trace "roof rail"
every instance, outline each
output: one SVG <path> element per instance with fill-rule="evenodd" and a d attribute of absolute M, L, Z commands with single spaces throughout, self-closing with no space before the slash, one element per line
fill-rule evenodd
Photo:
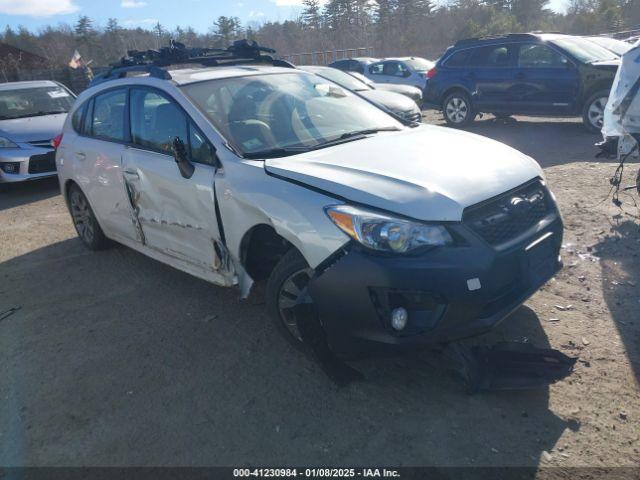
<path fill-rule="evenodd" d="M 204 66 L 225 66 L 260 63 L 266 63 L 281 67 L 294 68 L 292 64 L 284 60 L 275 59 L 270 55 L 264 54 L 274 54 L 275 50 L 260 46 L 255 41 L 237 40 L 230 46 L 225 49 L 219 48 L 187 48 L 184 44 L 171 40 L 170 45 L 159 50 L 149 50 L 143 51 L 131 50 L 118 62 L 111 64 L 108 71 L 95 77 L 89 86 L 124 77 L 131 72 L 146 72 L 152 77 L 169 80 L 173 77 L 162 67 L 179 65 L 196 64 Z"/>
<path fill-rule="evenodd" d="M 461 40 L 455 43 L 456 47 L 478 42 L 487 42 L 495 40 L 514 38 L 530 39 L 536 35 L 533 33 L 508 33 L 506 34 L 496 35 L 470 38 Z"/>

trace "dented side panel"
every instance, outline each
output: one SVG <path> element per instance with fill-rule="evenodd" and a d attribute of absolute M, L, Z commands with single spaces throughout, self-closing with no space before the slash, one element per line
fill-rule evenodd
<path fill-rule="evenodd" d="M 214 193 L 215 167 L 206 165 L 196 164 L 193 176 L 187 180 L 181 176 L 173 158 L 169 155 L 128 147 L 123 156 L 123 174 L 132 208 L 133 219 L 141 231 L 139 237 L 145 248 L 164 255 L 169 263 L 185 264 L 209 274 L 213 282 L 228 285 L 235 283 L 235 270 L 221 241 L 215 210 Z"/>

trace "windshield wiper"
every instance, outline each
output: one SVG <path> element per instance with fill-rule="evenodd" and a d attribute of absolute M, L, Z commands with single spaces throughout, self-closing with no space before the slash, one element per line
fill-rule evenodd
<path fill-rule="evenodd" d="M 243 157 L 247 159 L 260 159 L 273 158 L 284 157 L 301 153 L 314 149 L 311 147 L 282 147 L 280 148 L 276 148 L 265 150 L 253 152 L 248 152 L 243 154 Z"/>
<path fill-rule="evenodd" d="M 366 129 L 350 132 L 345 133 L 341 135 L 337 140 L 346 139 L 374 134 L 379 132 L 386 131 L 399 131 L 398 127 L 383 127 L 381 128 L 376 128 Z M 329 142 L 336 141 L 333 140 Z"/>

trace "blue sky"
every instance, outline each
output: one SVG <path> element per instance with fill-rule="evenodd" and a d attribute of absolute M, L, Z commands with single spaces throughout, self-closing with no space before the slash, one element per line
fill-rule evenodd
<path fill-rule="evenodd" d="M 245 23 L 254 21 L 261 22 L 268 20 L 285 20 L 294 18 L 299 11 L 300 0 L 75 0 L 0 0 L 0 26 L 9 25 L 13 27 L 23 25 L 33 31 L 43 26 L 62 22 L 72 24 L 76 21 L 79 15 L 88 15 L 99 25 L 104 25 L 109 17 L 116 17 L 123 26 L 135 26 L 150 27 L 158 21 L 166 27 L 172 29 L 177 26 L 190 26 L 201 32 L 207 31 L 211 26 L 214 19 L 221 15 L 237 16 Z M 550 7 L 561 11 L 568 0 L 551 0 Z"/>

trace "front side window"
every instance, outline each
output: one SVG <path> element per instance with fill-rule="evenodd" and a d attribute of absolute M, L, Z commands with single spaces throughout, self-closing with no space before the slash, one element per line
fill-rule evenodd
<path fill-rule="evenodd" d="M 59 86 L 45 86 L 47 87 L 24 88 L 0 91 L 0 120 L 23 118 L 64 113 L 68 112 L 73 104 L 74 98 L 67 90 Z"/>
<path fill-rule="evenodd" d="M 186 114 L 170 99 L 156 91 L 135 88 L 131 90 L 130 111 L 131 138 L 133 143 L 143 147 L 172 155 L 173 140 L 178 137 L 188 146 L 187 121 Z"/>
<path fill-rule="evenodd" d="M 384 62 L 383 74 L 389 76 L 404 77 L 409 71 L 405 65 L 400 62 L 392 62 Z"/>
<path fill-rule="evenodd" d="M 91 128 L 90 135 L 107 140 L 121 141 L 125 141 L 125 124 L 126 90 L 122 89 L 118 89 L 99 94 L 94 98 L 91 119 Z"/>
<path fill-rule="evenodd" d="M 568 61 L 565 57 L 545 45 L 537 44 L 528 44 L 520 46 L 518 61 L 518 66 L 526 68 L 546 68 L 563 67 L 567 65 Z"/>
<path fill-rule="evenodd" d="M 315 75 L 297 72 L 212 80 L 185 85 L 181 88 L 209 119 L 226 140 L 244 155 L 287 148 L 311 149 L 324 143 L 336 140 L 347 134 L 370 129 L 400 129 L 403 125 L 388 114 L 339 86 Z"/>
<path fill-rule="evenodd" d="M 382 75 L 383 73 L 384 65 L 381 61 L 380 63 L 375 63 L 370 66 L 369 67 L 369 73 L 373 75 Z"/>

